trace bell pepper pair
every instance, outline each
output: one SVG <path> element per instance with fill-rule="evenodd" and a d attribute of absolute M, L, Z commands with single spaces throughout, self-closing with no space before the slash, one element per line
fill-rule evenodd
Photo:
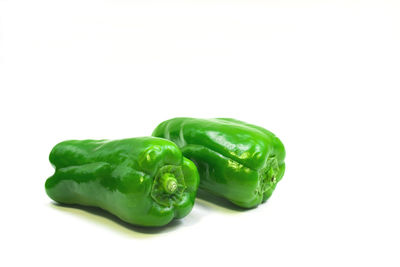
<path fill-rule="evenodd" d="M 50 154 L 50 161 L 55 168 L 55 173 L 45 183 L 46 191 L 50 198 L 60 203 L 99 207 L 134 225 L 147 226 L 164 226 L 174 219 L 184 218 L 193 208 L 198 188 L 226 199 L 242 208 L 253 208 L 266 201 L 271 195 L 284 173 L 285 167 L 285 149 L 280 140 L 272 133 L 260 127 L 232 119 L 209 119 L 175 118 L 163 122 L 154 129 L 153 137 L 143 137 L 118 140 L 74 140 L 61 142 L 54 147 Z"/>

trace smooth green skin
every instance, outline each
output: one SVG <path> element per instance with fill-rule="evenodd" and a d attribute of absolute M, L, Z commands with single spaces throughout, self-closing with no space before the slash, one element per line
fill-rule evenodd
<path fill-rule="evenodd" d="M 222 197 L 243 208 L 252 208 L 264 202 L 270 197 L 285 171 L 285 150 L 283 144 L 274 134 L 263 128 L 230 118 L 205 119 L 187 118 L 175 118 L 163 122 L 157 126 L 153 133 L 153 136 L 169 139 L 178 145 L 184 156 L 192 160 L 196 165 L 200 174 L 200 184 L 199 188 Z"/>
<path fill-rule="evenodd" d="M 126 222 L 141 226 L 162 226 L 167 224 L 175 218 L 181 218 L 187 215 L 193 207 L 199 182 L 199 175 L 196 167 L 193 162 L 183 157 L 178 147 L 172 142 L 164 139 L 153 137 L 143 137 L 111 141 L 107 140 L 72 140 L 59 143 L 52 150 L 49 157 L 50 161 L 56 169 L 54 175 L 47 179 L 45 186 L 46 191 L 49 197 L 58 202 L 68 204 L 76 204 L 99 207 L 110 212 Z M 179 195 L 175 194 L 177 182 L 172 174 L 158 174 L 159 168 L 176 168 L 183 176 L 184 184 L 180 185 L 182 189 Z M 158 203 L 156 198 L 151 193 L 156 183 L 160 184 L 157 193 L 163 193 L 170 202 L 168 206 Z M 165 175 L 167 179 L 160 178 Z"/>

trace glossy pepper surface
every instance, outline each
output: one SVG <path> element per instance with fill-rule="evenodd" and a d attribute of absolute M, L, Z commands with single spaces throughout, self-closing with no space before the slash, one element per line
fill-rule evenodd
<path fill-rule="evenodd" d="M 142 226 L 163 226 L 175 218 L 181 218 L 187 215 L 193 207 L 199 182 L 199 174 L 193 162 L 183 157 L 178 147 L 172 141 L 154 137 L 143 137 L 110 141 L 106 140 L 72 140 L 59 143 L 52 150 L 49 158 L 55 169 L 55 174 L 46 180 L 45 187 L 48 196 L 57 202 L 69 204 L 76 204 L 99 207 L 110 212 L 126 222 Z"/>
<path fill-rule="evenodd" d="M 154 130 L 153 136 L 169 139 L 180 147 L 184 156 L 192 160 L 196 165 L 200 174 L 200 188 L 204 190 L 227 199 L 238 206 L 245 208 L 252 208 L 267 200 L 271 195 L 284 173 L 285 167 L 285 150 L 281 141 L 272 133 L 264 128 L 233 119 L 226 118 L 210 119 L 180 118 L 175 118 L 163 122 Z"/>

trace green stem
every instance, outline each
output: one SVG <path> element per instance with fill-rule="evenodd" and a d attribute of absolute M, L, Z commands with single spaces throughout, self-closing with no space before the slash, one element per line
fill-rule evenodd
<path fill-rule="evenodd" d="M 169 194 L 173 194 L 177 189 L 178 185 L 178 183 L 175 177 L 172 173 L 164 173 L 161 177 L 160 181 L 164 190 Z"/>

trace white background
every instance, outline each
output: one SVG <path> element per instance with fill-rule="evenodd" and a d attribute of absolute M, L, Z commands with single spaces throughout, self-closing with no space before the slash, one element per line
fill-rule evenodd
<path fill-rule="evenodd" d="M 400 1 L 326 1 L 274 0 L 270 1 L 212 0 L 199 1 L 105 0 L 36 1 L 0 0 L 0 100 L 1 220 L 0 224 L 1 266 L 271 266 L 400 266 L 400 133 L 399 129 L 400 49 Z M 57 142 L 67 139 L 106 138 L 110 139 L 150 135 L 157 123 L 175 116 L 212 117 L 232 117 L 262 126 L 276 133 L 287 148 L 287 172 L 269 201 L 253 211 L 241 212 L 204 200 L 198 200 L 192 212 L 187 217 L 160 230 L 146 230 L 126 226 L 106 215 L 57 206 L 45 195 L 44 182 L 53 172 L 47 154 Z"/>

